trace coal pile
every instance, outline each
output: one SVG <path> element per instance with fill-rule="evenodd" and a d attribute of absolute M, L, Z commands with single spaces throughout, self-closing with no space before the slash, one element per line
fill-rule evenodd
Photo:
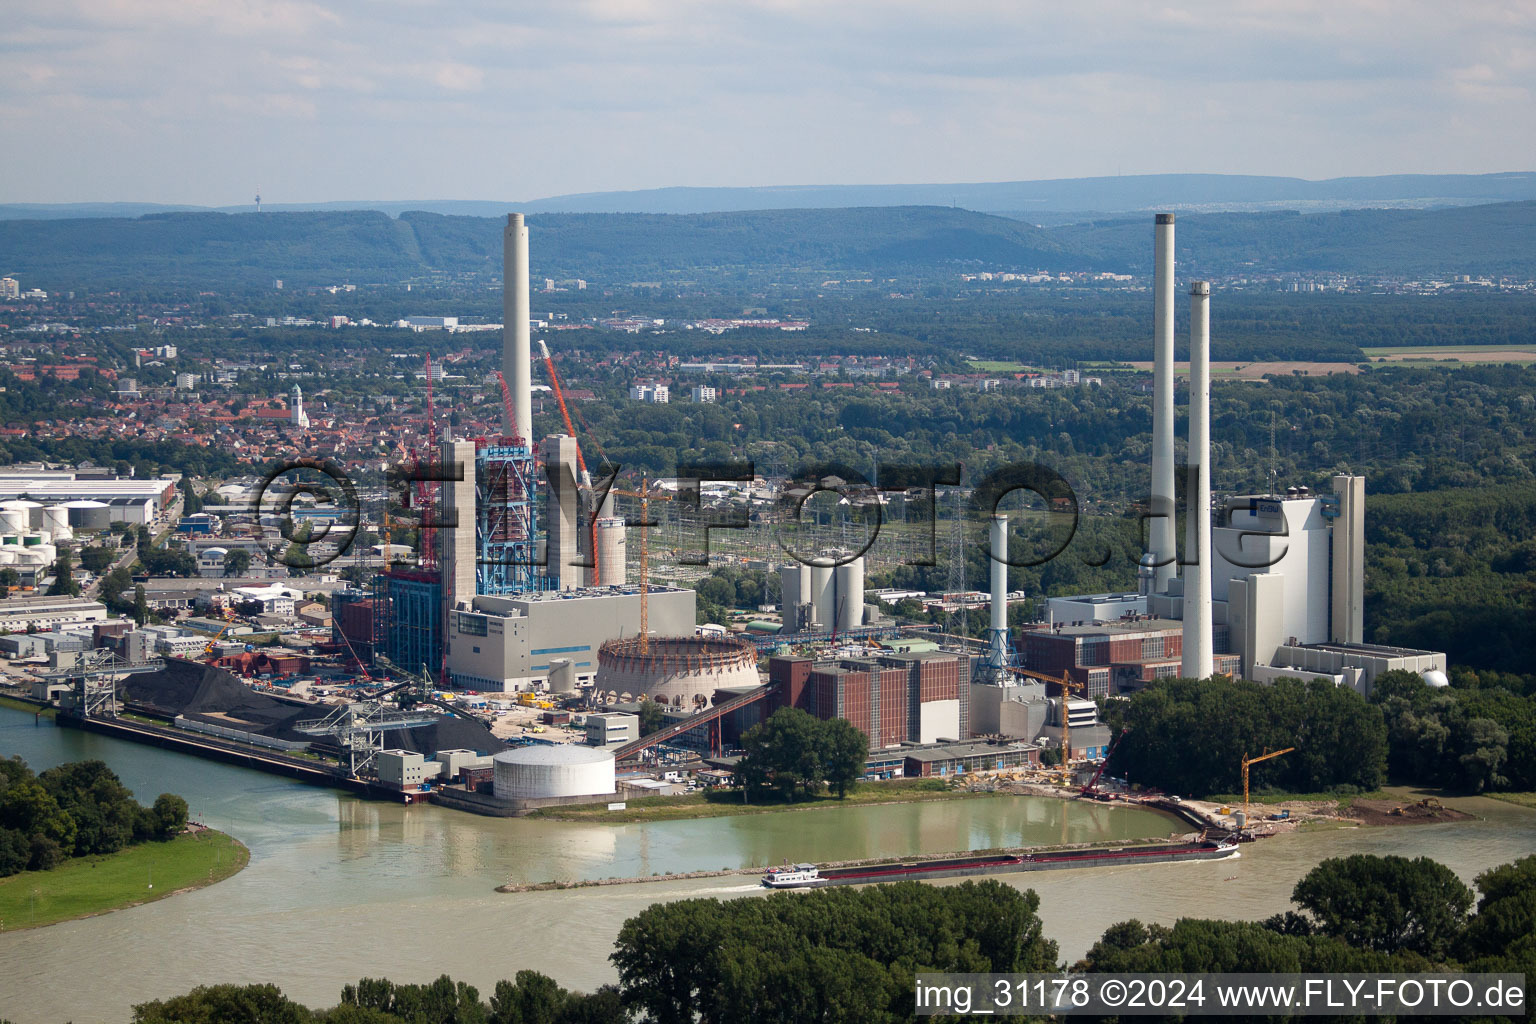
<path fill-rule="evenodd" d="M 129 702 L 146 705 L 170 717 L 179 715 L 198 721 L 245 730 L 276 739 L 331 745 L 326 738 L 300 733 L 292 727 L 298 722 L 321 719 L 332 712 L 331 706 L 296 707 L 249 688 L 241 679 L 222 669 L 183 659 L 166 658 L 162 671 L 130 676 L 119 684 L 119 693 Z M 471 749 L 483 754 L 496 752 L 506 747 L 484 724 L 447 714 L 431 725 L 385 733 L 386 745 L 430 755 L 444 749 Z"/>

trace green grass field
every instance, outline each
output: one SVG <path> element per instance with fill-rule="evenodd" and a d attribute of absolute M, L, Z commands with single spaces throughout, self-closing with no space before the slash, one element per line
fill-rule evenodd
<path fill-rule="evenodd" d="M 967 365 L 973 370 L 980 373 L 1004 373 L 1035 372 L 1038 368 L 1021 363 L 1009 361 L 983 360 L 968 360 Z"/>
<path fill-rule="evenodd" d="M 935 779 L 911 779 L 859 784 L 843 801 L 827 793 L 814 799 L 787 803 L 756 798 L 752 803 L 742 804 L 739 791 L 721 792 L 698 792 L 680 797 L 646 797 L 628 801 L 625 811 L 609 811 L 604 804 L 567 806 L 536 812 L 528 816 L 612 824 L 700 818 L 801 810 L 839 806 L 916 802 L 940 799 L 984 798 L 996 795 L 988 792 L 975 793 L 951 790 L 947 782 Z"/>
<path fill-rule="evenodd" d="M 1445 345 L 1382 347 L 1365 347 L 1360 350 L 1368 356 L 1409 355 L 1422 352 L 1481 352 L 1528 351 L 1533 347 L 1529 344 L 1491 344 L 1487 345 Z"/>
<path fill-rule="evenodd" d="M 168 842 L 146 842 L 111 855 L 71 859 L 51 871 L 27 872 L 0 879 L 0 931 L 10 931 L 46 925 L 130 907 L 217 882 L 238 872 L 249 862 L 249 850 L 231 837 L 215 830 L 184 834 Z"/>
<path fill-rule="evenodd" d="M 1487 792 L 1482 795 L 1495 799 L 1525 807 L 1536 808 L 1536 792 Z"/>

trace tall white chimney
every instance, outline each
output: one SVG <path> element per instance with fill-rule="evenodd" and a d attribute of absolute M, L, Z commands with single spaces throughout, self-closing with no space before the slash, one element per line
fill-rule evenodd
<path fill-rule="evenodd" d="M 1148 534 L 1148 552 L 1154 556 L 1153 594 L 1165 593 L 1177 570 L 1175 507 L 1174 431 L 1174 318 L 1175 314 L 1174 267 L 1175 217 L 1170 213 L 1156 214 L 1155 233 L 1154 305 L 1154 372 L 1151 497 L 1152 503 Z"/>
<path fill-rule="evenodd" d="M 1008 650 L 1007 597 L 1008 585 L 1008 519 L 1006 515 L 993 514 L 990 525 L 991 577 L 990 626 L 988 668 L 993 677 L 990 682 L 1003 683 L 1004 670 L 1009 663 Z"/>
<path fill-rule="evenodd" d="M 528 232 L 522 213 L 511 213 L 508 217 L 504 232 L 504 288 L 502 373 L 508 384 L 513 400 L 514 422 L 503 425 L 507 433 L 519 437 L 528 445 L 532 445 L 530 362 L 530 333 Z"/>
<path fill-rule="evenodd" d="M 1190 378 L 1186 547 L 1193 564 L 1187 565 L 1183 581 L 1184 598 L 1181 676 L 1206 679 L 1214 672 L 1211 584 L 1212 572 L 1210 502 L 1209 369 L 1209 283 L 1195 280 L 1190 289 Z"/>

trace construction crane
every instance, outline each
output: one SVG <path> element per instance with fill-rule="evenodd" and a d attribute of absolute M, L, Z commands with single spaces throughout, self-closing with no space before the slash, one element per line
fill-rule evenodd
<path fill-rule="evenodd" d="M 504 415 L 506 423 L 515 424 L 515 411 L 509 386 L 502 372 L 495 370 L 495 375 L 499 383 Z"/>
<path fill-rule="evenodd" d="M 578 488 L 591 494 L 592 490 L 592 479 L 585 461 L 580 441 L 575 431 L 565 398 L 564 392 L 547 346 L 543 339 L 539 339 L 538 344 L 567 433 L 576 441 L 575 448 L 578 470 Z M 602 578 L 599 560 L 597 522 L 599 510 L 595 494 L 592 499 L 588 542 L 592 560 L 594 582 Z"/>
<path fill-rule="evenodd" d="M 641 503 L 639 571 L 640 609 L 640 652 L 643 657 L 648 651 L 648 542 L 649 502 L 653 499 L 660 501 L 674 500 L 670 494 L 651 494 L 648 479 L 642 478 L 640 491 L 610 489 L 609 494 L 639 498 Z M 594 543 L 594 565 L 596 563 Z"/>
<path fill-rule="evenodd" d="M 1015 674 L 1057 684 L 1062 689 L 1060 706 L 1061 724 L 1062 784 L 1069 785 L 1071 774 L 1069 764 L 1071 757 L 1069 716 L 1069 702 L 1073 691 L 1083 690 L 1085 684 L 1071 679 L 1065 675 L 1057 676 L 1021 669 L 1008 669 Z"/>
<path fill-rule="evenodd" d="M 211 663 L 216 644 L 234 623 L 235 615 L 232 606 L 226 605 L 224 611 L 225 624 L 209 641 L 202 652 L 202 656 L 207 663 Z"/>
<path fill-rule="evenodd" d="M 1259 757 L 1251 758 L 1244 754 L 1241 761 L 1241 765 L 1243 788 L 1243 799 L 1244 821 L 1248 819 L 1250 766 L 1275 758 L 1295 750 L 1297 748 L 1292 747 L 1270 752 L 1264 752 Z"/>
<path fill-rule="evenodd" d="M 1097 787 L 1106 769 L 1110 756 L 1129 730 L 1128 728 L 1123 728 L 1112 740 L 1105 752 L 1104 756 L 1090 781 L 1081 791 L 1081 795 L 1093 797 L 1097 795 Z"/>
<path fill-rule="evenodd" d="M 574 439 L 577 438 L 567 406 L 562 388 L 547 346 L 543 340 L 539 339 L 538 344 L 567 433 Z M 579 484 L 584 488 L 591 488 L 591 477 L 586 465 L 578 439 L 576 446 L 576 455 L 579 473 Z"/>

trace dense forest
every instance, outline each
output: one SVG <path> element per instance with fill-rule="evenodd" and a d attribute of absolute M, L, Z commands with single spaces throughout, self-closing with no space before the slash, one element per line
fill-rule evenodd
<path fill-rule="evenodd" d="M 1221 678 L 1160 680 L 1126 700 L 1105 702 L 1106 721 L 1124 732 L 1110 759 L 1110 769 L 1138 784 L 1196 797 L 1241 792 L 1240 757 L 1293 746 L 1294 752 L 1252 768 L 1251 787 L 1292 793 L 1373 791 L 1385 782 L 1469 792 L 1536 789 L 1536 677 L 1459 670 L 1453 686 L 1435 690 L 1414 673 L 1393 670 L 1379 677 L 1368 700 L 1347 687 L 1283 679 L 1270 686 Z"/>
<path fill-rule="evenodd" d="M 614 283 L 740 275 L 745 278 L 810 277 L 817 274 L 922 275 L 957 266 L 999 270 L 1147 272 L 1151 251 L 1148 216 L 1043 228 L 1014 219 L 938 205 L 688 214 L 552 213 L 533 215 L 535 276 L 591 278 Z M 160 213 L 139 217 L 0 221 L 0 263 L 53 290 L 141 286 L 222 288 L 269 284 L 276 277 L 296 285 L 501 277 L 501 220 L 408 211 L 395 220 L 381 212 L 360 210 L 262 214 Z M 1360 210 L 1311 214 L 1196 214 L 1180 216 L 1180 262 L 1192 271 L 1214 275 L 1307 272 L 1373 276 L 1446 276 L 1465 273 L 1531 279 L 1536 271 L 1526 240 L 1536 225 L 1536 202 L 1519 202 L 1429 210 Z"/>
<path fill-rule="evenodd" d="M 1292 891 L 1294 909 L 1260 922 L 1183 918 L 1169 926 L 1130 920 L 1111 925 L 1080 962 L 1059 965 L 1057 945 L 1042 933 L 1037 893 L 992 880 L 939 887 L 912 882 L 726 900 L 696 899 L 654 904 L 621 926 L 613 955 L 620 981 L 588 995 L 567 990 L 548 976 L 527 969 L 495 985 L 487 1002 L 476 988 L 444 976 L 424 985 L 369 978 L 343 988 L 339 1006 L 316 1011 L 290 1000 L 273 984 L 214 985 L 135 1007 L 134 1024 L 621 1024 L 642 1020 L 658 1024 L 800 1024 L 807 1021 L 884 1024 L 926 1019 L 942 1022 L 988 1019 L 974 1016 L 917 1018 L 914 988 L 918 973 L 1056 972 L 1064 967 L 1075 973 L 1315 973 L 1536 972 L 1536 937 L 1528 924 L 1536 896 L 1536 855 L 1487 870 L 1468 888 L 1446 866 L 1424 857 L 1358 855 L 1322 861 Z"/>
<path fill-rule="evenodd" d="M 26 870 L 47 870 L 72 857 L 112 853 L 141 841 L 173 838 L 187 824 L 187 802 L 172 794 L 161 794 L 150 808 L 139 805 L 117 777 L 102 761 L 87 761 L 57 766 L 35 775 L 21 758 L 0 759 L 0 877 Z"/>

